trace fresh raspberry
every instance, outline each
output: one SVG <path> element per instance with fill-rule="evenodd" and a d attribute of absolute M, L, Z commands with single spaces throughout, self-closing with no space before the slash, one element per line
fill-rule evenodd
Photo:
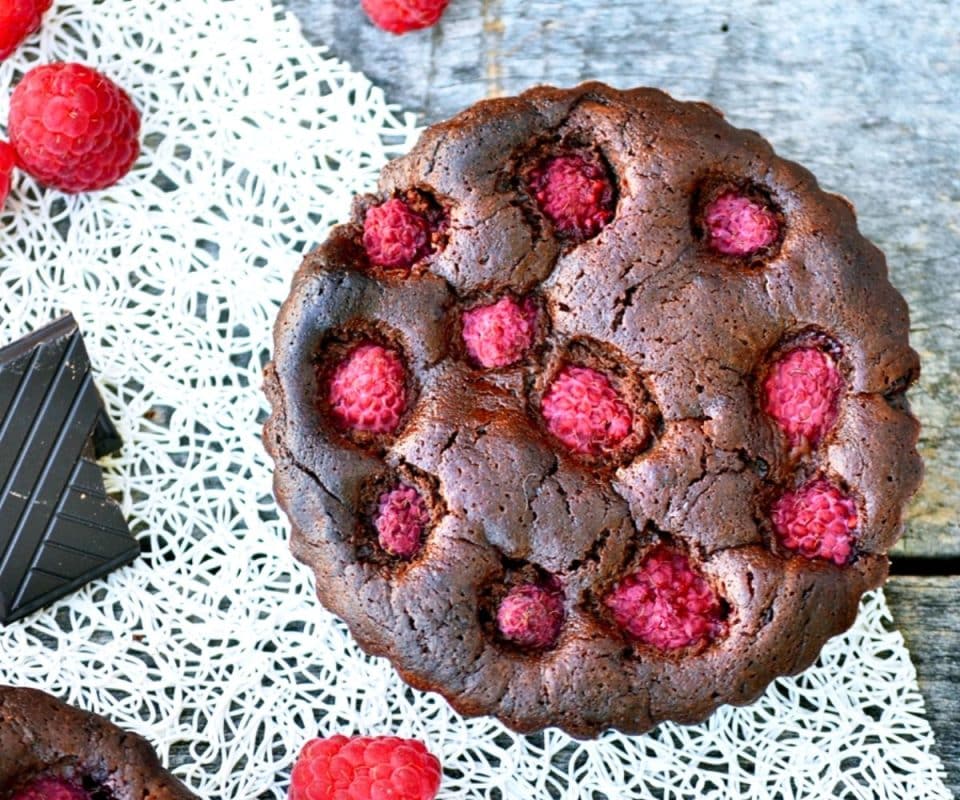
<path fill-rule="evenodd" d="M 703 577 L 694 570 L 686 556 L 660 544 L 643 559 L 637 571 L 621 580 L 603 602 L 612 611 L 615 621 L 633 637 L 662 650 L 672 650 L 711 641 L 723 632 L 723 611 L 720 599 Z"/>
<path fill-rule="evenodd" d="M 116 183 L 131 169 L 139 154 L 140 115 L 125 91 L 99 72 L 82 64 L 60 63 L 33 68 L 12 92 L 8 128 L 11 143 L 17 153 L 19 165 L 41 182 L 70 193 L 103 189 Z"/>
<path fill-rule="evenodd" d="M 327 739 L 313 739 L 304 746 L 292 771 L 289 800 L 431 800 L 436 797 L 442 779 L 439 760 L 427 751 L 422 742 L 391 737 L 348 737 L 337 735 Z"/>
<path fill-rule="evenodd" d="M 386 552 L 404 559 L 408 559 L 415 555 L 421 546 L 425 529 L 430 519 L 428 508 L 421 494 L 413 487 L 400 483 L 394 488 L 380 495 L 375 523 L 380 545 Z"/>
<path fill-rule="evenodd" d="M 559 635 L 564 617 L 563 596 L 558 587 L 547 587 L 531 583 L 527 583 L 512 588 L 500 604 L 497 613 L 497 623 L 500 633 L 508 640 L 524 647 L 541 649 L 553 645 Z"/>
<path fill-rule="evenodd" d="M 365 343 L 355 348 L 335 369 L 329 388 L 329 402 L 335 417 L 343 426 L 354 430 L 381 434 L 395 432 L 406 406 L 406 373 L 400 357 L 395 351 L 370 343 Z"/>
<path fill-rule="evenodd" d="M 43 14 L 50 9 L 53 0 L 0 0 L 0 62 L 12 54 L 25 38 L 39 29 Z"/>
<path fill-rule="evenodd" d="M 527 298 L 518 303 L 513 297 L 508 295 L 491 305 L 477 307 L 465 312 L 462 317 L 462 334 L 469 355 L 483 367 L 494 368 L 508 366 L 520 359 L 533 342 L 536 328 L 537 308 L 531 299 Z"/>
<path fill-rule="evenodd" d="M 777 423 L 787 436 L 791 446 L 795 447 L 805 442 L 814 448 L 837 420 L 839 409 L 839 399 L 844 386 L 843 379 L 831 356 L 816 348 L 804 347 L 792 350 L 774 364 L 764 383 L 764 409 Z"/>
<path fill-rule="evenodd" d="M 797 552 L 809 559 L 819 558 L 832 561 L 838 565 L 847 564 L 851 558 L 858 521 L 856 503 L 826 479 L 820 478 L 812 481 L 795 491 L 787 492 L 776 501 L 771 510 L 771 518 L 777 539 L 784 547 Z"/>
<path fill-rule="evenodd" d="M 362 7 L 373 23 L 383 30 L 399 35 L 412 31 L 429 27 L 437 23 L 449 4 L 449 0 L 361 0 Z"/>
<path fill-rule="evenodd" d="M 10 796 L 10 800 L 90 800 L 90 794 L 78 785 L 58 777 L 47 776 L 38 778 L 33 780 Z"/>
<path fill-rule="evenodd" d="M 575 366 L 564 366 L 542 398 L 542 412 L 550 432 L 575 453 L 590 455 L 599 455 L 616 447 L 632 430 L 632 412 L 621 399 L 605 375 L 591 368 Z"/>
<path fill-rule="evenodd" d="M 543 213 L 554 225 L 558 232 L 580 241 L 585 240 L 595 235 L 614 217 L 614 187 L 608 171 L 598 157 L 589 158 L 579 154 L 556 156 L 538 165 L 530 174 L 528 188 Z"/>
<path fill-rule="evenodd" d="M 15 152 L 11 146 L 5 142 L 0 141 L 0 207 L 1 209 L 9 194 L 12 173 L 15 166 L 16 159 Z"/>
<path fill-rule="evenodd" d="M 770 208 L 734 191 L 729 191 L 718 197 L 707 206 L 704 213 L 708 242 L 713 249 L 723 254 L 738 256 L 750 255 L 772 244 L 779 236 L 779 225 L 776 216 Z"/>
<path fill-rule="evenodd" d="M 408 269 L 431 251 L 431 232 L 428 220 L 411 209 L 407 203 L 398 198 L 393 198 L 380 205 L 368 209 L 364 221 L 363 244 L 369 259 L 375 265 L 389 268 Z"/>

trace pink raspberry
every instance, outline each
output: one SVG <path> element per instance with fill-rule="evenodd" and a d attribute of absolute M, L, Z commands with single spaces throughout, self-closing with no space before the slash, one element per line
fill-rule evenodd
<path fill-rule="evenodd" d="M 421 547 L 424 531 L 430 520 L 430 515 L 425 501 L 416 489 L 403 483 L 380 495 L 375 522 L 379 543 L 386 552 L 404 559 L 412 558 Z"/>
<path fill-rule="evenodd" d="M 399 198 L 393 198 L 380 205 L 372 207 L 366 212 L 364 221 L 363 244 L 371 263 L 378 266 L 397 269 L 408 269 L 415 263 L 431 252 L 431 227 L 426 218 L 412 210 L 408 204 Z"/>
<path fill-rule="evenodd" d="M 771 518 L 778 541 L 786 548 L 799 553 L 809 559 L 819 558 L 832 561 L 839 566 L 848 563 L 851 557 L 858 524 L 858 516 L 855 502 L 826 479 L 821 478 L 810 482 L 795 491 L 787 492 L 776 501 L 771 510 Z"/>
<path fill-rule="evenodd" d="M 0 207 L 1 209 L 9 193 L 12 173 L 14 169 L 16 160 L 15 152 L 11 146 L 5 142 L 0 141 Z"/>
<path fill-rule="evenodd" d="M 809 346 L 792 350 L 775 363 L 764 382 L 764 409 L 777 423 L 787 436 L 792 447 L 805 442 L 814 448 L 837 420 L 839 409 L 839 399 L 844 387 L 843 379 L 833 359 L 821 350 Z"/>
<path fill-rule="evenodd" d="M 722 602 L 705 579 L 693 569 L 687 557 L 660 544 L 644 558 L 636 572 L 622 579 L 604 601 L 617 623 L 635 639 L 663 650 L 672 650 L 711 641 L 724 631 Z"/>
<path fill-rule="evenodd" d="M 58 777 L 47 776 L 35 779 L 11 795 L 9 800 L 90 800 L 90 794 L 78 785 Z"/>
<path fill-rule="evenodd" d="M 370 343 L 365 343 L 355 348 L 335 369 L 329 388 L 329 402 L 335 417 L 340 424 L 354 430 L 381 434 L 395 432 L 406 407 L 406 372 L 400 357 L 395 351 Z"/>
<path fill-rule="evenodd" d="M 532 300 L 528 298 L 519 303 L 508 294 L 492 305 L 477 307 L 463 313 L 462 320 L 462 334 L 469 355 L 483 367 L 494 368 L 507 366 L 518 361 L 532 344 L 536 330 L 537 309 Z"/>
<path fill-rule="evenodd" d="M 368 16 L 379 28 L 397 35 L 432 26 L 440 19 L 450 0 L 361 0 L 361 5 Z"/>
<path fill-rule="evenodd" d="M 614 217 L 614 186 L 607 169 L 597 157 L 587 157 L 580 154 L 557 155 L 538 165 L 529 176 L 528 190 L 536 200 L 542 212 L 554 225 L 559 233 L 569 236 L 579 241 L 585 240 L 595 235 Z"/>
<path fill-rule="evenodd" d="M 304 746 L 292 771 L 288 800 L 434 800 L 442 780 L 440 763 L 420 741 L 385 736 L 373 737 L 348 737 L 337 735 L 326 739 L 313 739 Z"/>
<path fill-rule="evenodd" d="M 723 254 L 738 256 L 750 255 L 772 244 L 779 236 L 779 226 L 776 216 L 770 208 L 734 191 L 728 191 L 711 202 L 705 210 L 704 219 L 707 229 L 708 243 L 713 249 Z"/>
<path fill-rule="evenodd" d="M 547 587 L 531 583 L 527 583 L 512 588 L 500 604 L 497 613 L 497 624 L 500 632 L 507 640 L 524 647 L 541 649 L 553 645 L 559 635 L 564 618 L 563 597 L 559 587 Z"/>
<path fill-rule="evenodd" d="M 17 153 L 19 165 L 41 182 L 70 193 L 99 190 L 113 185 L 129 172 L 139 154 L 140 115 L 127 93 L 105 76 L 90 67 L 71 63 L 58 63 L 36 67 L 28 72 L 11 96 L 8 126 L 10 141 Z"/>
<path fill-rule="evenodd" d="M 542 400 L 542 412 L 550 432 L 575 453 L 597 455 L 615 448 L 631 431 L 633 422 L 631 411 L 622 400 L 604 374 L 588 367 L 565 366 L 547 389 Z"/>
<path fill-rule="evenodd" d="M 16 50 L 25 38 L 39 29 L 43 14 L 47 12 L 52 4 L 52 0 L 0 0 L 0 61 L 4 60 Z"/>

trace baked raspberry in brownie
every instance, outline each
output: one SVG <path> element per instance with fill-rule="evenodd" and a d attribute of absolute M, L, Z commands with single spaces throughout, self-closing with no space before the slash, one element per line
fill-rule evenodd
<path fill-rule="evenodd" d="M 105 719 L 65 704 L 45 693 L 30 689 L 0 686 L 0 797 L 4 800 L 196 800 L 196 796 L 162 767 L 152 747 L 140 736 L 120 729 Z"/>
<path fill-rule="evenodd" d="M 537 88 L 517 98 L 486 101 L 426 131 L 412 153 L 384 167 L 377 193 L 358 198 L 351 222 L 337 227 L 302 264 L 275 327 L 275 359 L 265 373 L 273 410 L 264 437 L 276 464 L 275 494 L 292 521 L 291 550 L 316 573 L 319 599 L 346 622 L 363 649 L 388 658 L 411 685 L 440 692 L 463 714 L 492 714 L 521 732 L 555 726 L 585 737 L 611 727 L 639 733 L 664 720 L 695 723 L 723 703 L 748 704 L 777 676 L 796 673 L 813 662 L 825 641 L 853 623 L 861 593 L 883 583 L 905 504 L 921 480 L 917 425 L 904 398 L 920 367 L 909 345 L 907 306 L 888 281 L 884 256 L 860 235 L 850 203 L 820 189 L 809 171 L 776 156 L 759 134 L 731 127 L 715 109 L 645 88 L 624 92 L 591 83 L 572 90 Z"/>

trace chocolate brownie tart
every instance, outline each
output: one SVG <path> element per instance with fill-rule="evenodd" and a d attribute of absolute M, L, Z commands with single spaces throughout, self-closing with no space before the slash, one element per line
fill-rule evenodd
<path fill-rule="evenodd" d="M 117 727 L 104 718 L 67 705 L 40 691 L 0 686 L 0 797 L 4 800 L 196 800 L 196 796 L 162 767 L 152 747 L 141 737 Z"/>
<path fill-rule="evenodd" d="M 722 704 L 750 703 L 777 676 L 796 673 L 813 662 L 825 641 L 852 625 L 862 592 L 883 584 L 906 502 L 919 485 L 918 428 L 904 398 L 920 367 L 908 343 L 908 307 L 889 282 L 883 255 L 859 234 L 850 202 L 821 190 L 807 170 L 781 158 L 754 132 L 733 128 L 708 104 L 680 102 L 652 88 L 620 91 L 595 83 L 568 90 L 537 88 L 518 97 L 486 101 L 426 131 L 410 154 L 384 167 L 376 194 L 357 198 L 351 223 L 336 227 L 300 268 L 275 326 L 275 359 L 265 372 L 273 410 L 264 437 L 276 464 L 275 495 L 292 522 L 291 550 L 315 572 L 320 601 L 345 621 L 364 650 L 388 658 L 410 684 L 442 693 L 464 715 L 493 714 L 519 732 L 556 726 L 581 737 L 610 728 L 639 733 L 664 720 L 696 723 Z"/>

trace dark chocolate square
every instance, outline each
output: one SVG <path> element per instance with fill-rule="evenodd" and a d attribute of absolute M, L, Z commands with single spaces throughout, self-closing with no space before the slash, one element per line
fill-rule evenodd
<path fill-rule="evenodd" d="M 136 558 L 140 550 L 117 503 L 106 494 L 102 474 L 95 459 L 119 449 L 121 441 L 93 381 L 90 362 L 76 321 L 69 315 L 0 350 L 0 624 L 6 624 L 51 603 L 87 583 Z"/>

